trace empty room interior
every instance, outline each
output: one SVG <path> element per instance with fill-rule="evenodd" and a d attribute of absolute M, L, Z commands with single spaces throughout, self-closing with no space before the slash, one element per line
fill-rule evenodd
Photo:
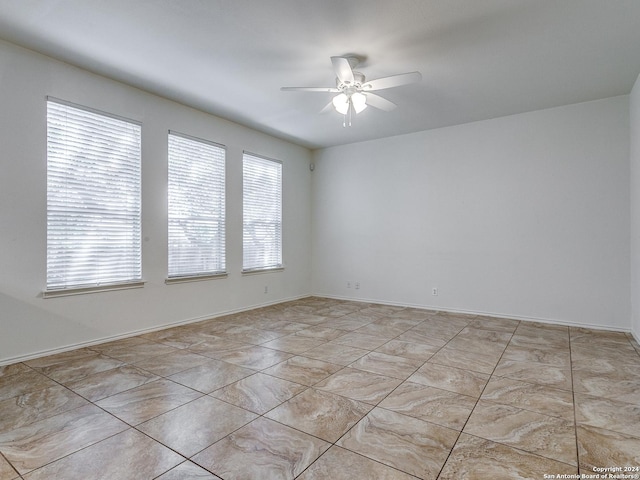
<path fill-rule="evenodd" d="M 640 3 L 636 0 L 89 0 L 0 0 L 0 480 L 377 479 L 447 479 L 640 478 Z"/>

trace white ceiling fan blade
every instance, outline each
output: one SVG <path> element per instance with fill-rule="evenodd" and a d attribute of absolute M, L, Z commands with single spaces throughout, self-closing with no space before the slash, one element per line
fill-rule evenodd
<path fill-rule="evenodd" d="M 332 101 L 331 100 L 319 113 L 321 114 L 325 114 L 334 110 L 335 110 L 335 108 Z"/>
<path fill-rule="evenodd" d="M 414 83 L 421 81 L 422 75 L 418 71 L 395 75 L 372 80 L 362 85 L 364 91 L 380 90 Z"/>
<path fill-rule="evenodd" d="M 316 92 L 325 92 L 336 93 L 340 91 L 336 88 L 332 87 L 281 87 L 281 91 L 293 91 Z"/>
<path fill-rule="evenodd" d="M 337 77 L 342 83 L 350 84 L 354 84 L 354 77 L 352 69 L 348 59 L 341 57 L 331 57 L 332 64 Z"/>
<path fill-rule="evenodd" d="M 385 111 L 391 111 L 397 107 L 397 105 L 390 101 L 376 94 L 370 93 L 365 93 L 367 99 L 366 104 L 375 108 Z"/>

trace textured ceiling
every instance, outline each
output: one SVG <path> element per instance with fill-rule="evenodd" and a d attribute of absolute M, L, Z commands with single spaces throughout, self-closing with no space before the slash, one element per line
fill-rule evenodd
<path fill-rule="evenodd" d="M 629 93 L 640 71 L 640 0 L 171 0 L 0 0 L 0 37 L 89 70 L 311 148 L 317 148 L 418 131 Z M 378 92 L 399 106 L 390 113 L 369 108 L 357 116 L 351 128 L 344 128 L 339 113 L 318 114 L 331 98 L 329 93 L 280 92 L 280 86 L 332 86 L 336 83 L 329 57 L 353 53 L 365 59 L 358 69 L 369 79 L 416 70 L 424 75 L 421 83 Z"/>

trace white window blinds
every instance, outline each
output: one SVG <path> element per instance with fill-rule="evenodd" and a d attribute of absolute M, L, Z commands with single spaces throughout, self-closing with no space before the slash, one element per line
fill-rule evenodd
<path fill-rule="evenodd" d="M 282 268 L 282 163 L 259 157 L 245 152 L 243 156 L 243 271 L 247 271 L 278 268 Z"/>
<path fill-rule="evenodd" d="M 225 147 L 170 132 L 168 144 L 169 164 L 168 243 L 168 277 L 173 278 L 212 275 L 224 273 L 226 268 L 225 261 Z"/>
<path fill-rule="evenodd" d="M 89 287 L 140 281 L 142 276 L 141 257 L 141 128 L 139 124 L 49 100 L 47 104 L 47 290 Z"/>

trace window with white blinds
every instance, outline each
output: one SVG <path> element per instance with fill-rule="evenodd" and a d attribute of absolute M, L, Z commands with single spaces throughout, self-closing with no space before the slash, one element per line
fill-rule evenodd
<path fill-rule="evenodd" d="M 133 122 L 48 99 L 47 108 L 47 291 L 93 287 L 117 284 L 140 282 L 142 277 L 141 254 L 141 126 Z"/>
<path fill-rule="evenodd" d="M 169 172 L 168 179 L 168 277 L 173 278 L 216 275 L 224 273 L 226 269 L 225 261 L 225 148 L 219 145 L 179 134 L 170 131 L 168 139 Z"/>
<path fill-rule="evenodd" d="M 259 270 L 282 268 L 282 166 L 280 162 L 260 157 L 245 152 L 243 156 L 243 272 Z"/>

